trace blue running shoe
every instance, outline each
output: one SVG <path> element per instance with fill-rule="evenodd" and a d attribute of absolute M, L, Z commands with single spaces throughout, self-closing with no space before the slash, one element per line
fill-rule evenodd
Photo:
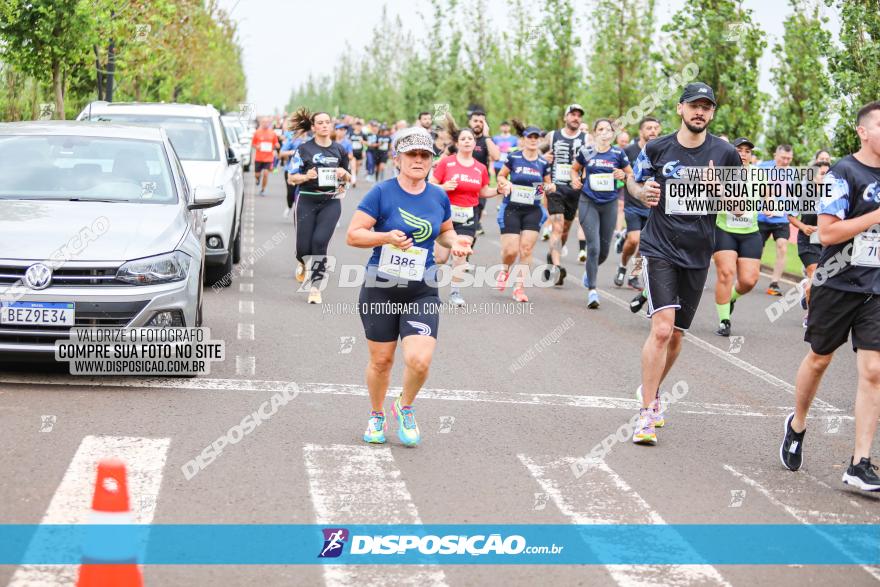
<path fill-rule="evenodd" d="M 420 441 L 420 432 L 415 419 L 414 407 L 410 406 L 401 406 L 399 396 L 394 402 L 392 406 L 392 415 L 396 418 L 398 425 L 398 436 L 400 440 L 404 445 L 412 447 L 417 446 Z"/>
<path fill-rule="evenodd" d="M 368 426 L 364 434 L 363 438 L 365 442 L 381 444 L 386 442 L 385 432 L 387 431 L 387 423 L 384 412 L 380 412 L 372 411 L 368 424 Z"/>
<path fill-rule="evenodd" d="M 600 305 L 598 292 L 594 289 L 590 289 L 588 293 L 588 308 L 593 309 L 598 309 Z"/>

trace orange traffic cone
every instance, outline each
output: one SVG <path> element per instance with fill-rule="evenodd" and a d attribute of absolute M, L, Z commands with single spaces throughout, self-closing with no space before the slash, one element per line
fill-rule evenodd
<path fill-rule="evenodd" d="M 112 534 L 112 539 L 108 541 L 109 531 L 98 529 L 87 531 L 79 573 L 77 587 L 142 587 L 143 583 L 140 571 L 136 563 L 137 549 L 133 533 Z M 132 525 L 132 519 L 129 504 L 125 463 L 117 459 L 105 459 L 98 463 L 96 486 L 92 504 L 91 525 Z"/>

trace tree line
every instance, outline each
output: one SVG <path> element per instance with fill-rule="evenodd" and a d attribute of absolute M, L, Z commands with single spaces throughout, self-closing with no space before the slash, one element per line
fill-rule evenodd
<path fill-rule="evenodd" d="M 4 121 L 45 118 L 66 119 L 75 117 L 86 103 L 93 100 L 213 103 L 217 108 L 236 110 L 245 97 L 245 81 L 240 48 L 236 40 L 236 25 L 214 0 L 5 0 L 0 5 L 0 115 Z"/>
<path fill-rule="evenodd" d="M 486 110 L 495 129 L 502 118 L 516 117 L 549 129 L 561 124 L 564 105 L 575 101 L 585 106 L 587 122 L 602 117 L 624 121 L 632 134 L 640 115 L 654 115 L 664 122 L 666 131 L 675 125 L 675 107 L 684 73 L 697 72 L 694 78 L 713 86 L 719 105 L 712 128 L 714 133 L 749 137 L 765 148 L 761 155 L 767 159 L 777 144 L 794 144 L 796 164 L 806 164 L 821 147 L 840 155 L 858 149 L 853 117 L 860 106 L 880 96 L 880 0 L 797 0 L 787 0 L 792 13 L 784 20 L 784 36 L 770 48 L 766 34 L 740 0 L 691 0 L 664 25 L 658 28 L 656 0 L 592 0 L 586 8 L 589 19 L 576 17 L 573 0 L 546 0 L 540 3 L 509 0 L 506 22 L 489 21 L 486 0 L 432 0 L 416 35 L 384 10 L 366 48 L 348 47 L 331 75 L 311 76 L 291 93 L 287 111 L 302 105 L 335 113 L 347 113 L 386 121 L 413 120 L 419 111 L 450 112 L 460 121 L 473 104 Z M 769 48 L 772 58 L 771 77 L 777 96 L 774 100 L 759 90 L 759 62 Z M 832 43 L 826 11 L 836 10 L 839 22 L 838 43 Z M 448 17 L 467 13 L 467 18 Z"/>

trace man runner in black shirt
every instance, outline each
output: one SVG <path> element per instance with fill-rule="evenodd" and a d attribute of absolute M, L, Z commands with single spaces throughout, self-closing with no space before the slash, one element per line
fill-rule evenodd
<path fill-rule="evenodd" d="M 850 338 L 857 355 L 858 383 L 855 402 L 855 443 L 852 457 L 842 481 L 865 491 L 880 492 L 880 481 L 870 460 L 870 453 L 880 414 L 880 100 L 865 105 L 858 113 L 856 129 L 861 143 L 860 151 L 839 160 L 825 176 L 825 182 L 830 184 L 830 196 L 822 199 L 818 209 L 819 236 L 823 248 L 811 289 L 810 309 L 805 340 L 810 343 L 810 349 L 799 368 L 795 385 L 795 411 L 785 419 L 785 435 L 779 452 L 785 468 L 795 471 L 801 467 L 807 413 L 834 352 Z"/>
<path fill-rule="evenodd" d="M 700 301 L 714 247 L 715 215 L 708 213 L 701 215 L 679 215 L 666 203 L 666 181 L 681 176 L 684 167 L 741 166 L 741 161 L 734 147 L 706 131 L 715 114 L 716 102 L 713 90 L 706 83 L 689 83 L 680 98 L 676 111 L 683 121 L 678 131 L 646 143 L 634 165 L 634 175 L 627 178 L 628 191 L 652 208 L 641 236 L 640 248 L 643 259 L 651 331 L 642 351 L 642 384 L 640 388 L 642 405 L 633 439 L 634 443 L 657 444 L 655 428 L 664 424 L 660 402 L 660 386 L 680 353 L 683 334 L 690 327 Z"/>
<path fill-rule="evenodd" d="M 566 124 L 563 128 L 553 131 L 548 135 L 547 143 L 553 157 L 551 170 L 552 180 L 556 187 L 555 191 L 547 194 L 548 211 L 552 228 L 547 263 L 555 268 L 556 285 L 562 285 L 565 277 L 565 269 L 561 265 L 561 250 L 567 239 L 572 222 L 577 217 L 580 191 L 571 187 L 571 169 L 577 155 L 586 142 L 586 135 L 579 130 L 584 110 L 579 104 L 571 104 L 566 109 L 564 119 Z M 545 274 L 545 278 L 550 278 L 549 269 Z"/>

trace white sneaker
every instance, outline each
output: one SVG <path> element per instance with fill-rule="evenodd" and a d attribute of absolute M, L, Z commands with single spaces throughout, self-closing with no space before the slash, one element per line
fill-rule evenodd
<path fill-rule="evenodd" d="M 291 213 L 291 208 L 285 208 L 282 215 L 282 218 L 286 218 L 285 219 L 289 217 Z"/>

